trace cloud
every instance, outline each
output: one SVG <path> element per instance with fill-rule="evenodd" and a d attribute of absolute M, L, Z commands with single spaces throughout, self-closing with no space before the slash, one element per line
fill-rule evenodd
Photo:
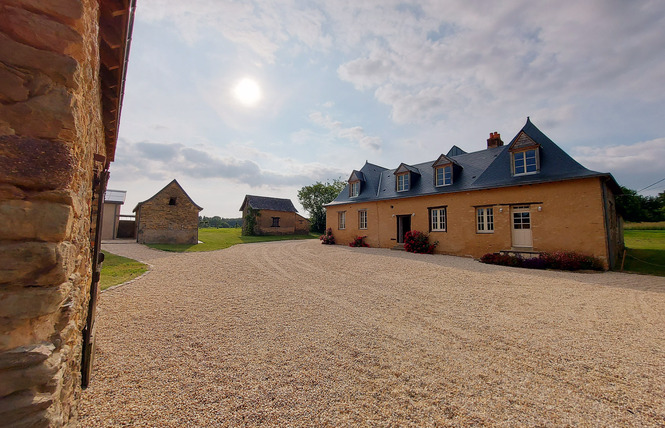
<path fill-rule="evenodd" d="M 310 121 L 332 132 L 334 136 L 358 143 L 361 147 L 371 149 L 377 151 L 381 149 L 381 138 L 374 136 L 368 136 L 362 127 L 358 126 L 348 128 L 344 128 L 341 122 L 333 120 L 330 116 L 318 111 L 310 113 L 309 117 Z"/>
<path fill-rule="evenodd" d="M 620 145 L 593 147 L 575 147 L 572 152 L 573 157 L 589 169 L 605 172 L 610 171 L 620 184 L 636 190 L 643 188 L 655 181 L 654 177 L 659 178 L 665 177 L 665 171 L 663 167 L 663 159 L 665 159 L 665 138 L 660 138 L 629 145 Z"/>
<path fill-rule="evenodd" d="M 136 179 L 147 178 L 151 180 L 165 180 L 179 176 L 183 176 L 198 179 L 222 179 L 255 187 L 266 186 L 277 188 L 284 186 L 300 186 L 337 177 L 346 172 L 317 163 L 301 164 L 289 159 L 276 159 L 281 167 L 276 171 L 263 168 L 254 160 L 217 155 L 216 149 L 208 147 L 202 148 L 194 148 L 179 144 L 145 142 L 133 143 L 123 139 L 122 143 L 123 149 L 118 155 L 112 169 L 114 175 Z M 257 155 L 257 158 L 267 156 Z M 270 159 L 275 160 L 274 154 Z"/>

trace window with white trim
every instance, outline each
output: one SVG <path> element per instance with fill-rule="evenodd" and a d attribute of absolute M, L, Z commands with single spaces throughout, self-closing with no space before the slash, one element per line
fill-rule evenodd
<path fill-rule="evenodd" d="M 397 192 L 409 190 L 409 173 L 403 173 L 405 174 L 400 174 L 396 176 L 397 180 Z"/>
<path fill-rule="evenodd" d="M 359 213 L 359 229 L 367 229 L 367 211 L 365 210 L 361 210 L 357 213 Z"/>
<path fill-rule="evenodd" d="M 430 219 L 431 231 L 446 231 L 446 212 L 447 210 L 445 206 L 440 208 L 434 208 L 430 209 Z"/>
<path fill-rule="evenodd" d="M 493 207 L 483 207 L 481 208 L 477 208 L 477 233 L 494 233 L 494 222 Z"/>
<path fill-rule="evenodd" d="M 435 181 L 435 186 L 443 186 L 452 184 L 452 168 L 451 164 L 446 166 L 436 168 Z"/>
<path fill-rule="evenodd" d="M 513 169 L 514 175 L 521 175 L 534 174 L 538 172 L 538 160 L 539 162 L 538 156 L 537 149 L 531 149 L 524 151 L 516 152 L 512 153 L 513 163 Z"/>
<path fill-rule="evenodd" d="M 348 184 L 350 185 L 349 189 L 349 196 L 352 197 L 356 197 L 359 195 L 360 185 L 360 181 L 355 181 Z"/>
<path fill-rule="evenodd" d="M 342 212 L 338 212 L 338 229 L 341 230 L 345 229 L 346 217 L 346 212 L 344 211 L 340 211 Z"/>

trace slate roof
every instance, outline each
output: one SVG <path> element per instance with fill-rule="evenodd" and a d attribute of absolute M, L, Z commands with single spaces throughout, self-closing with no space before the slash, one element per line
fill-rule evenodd
<path fill-rule="evenodd" d="M 434 170 L 433 166 L 437 159 L 419 164 L 409 165 L 421 175 L 412 175 L 409 191 L 396 192 L 396 178 L 394 174 L 397 169 L 389 169 L 367 163 L 360 169 L 365 178 L 358 197 L 349 197 L 348 185 L 328 206 L 341 204 L 393 199 L 436 194 L 441 194 L 557 181 L 589 177 L 608 177 L 611 187 L 616 193 L 620 193 L 619 187 L 611 174 L 592 171 L 584 167 L 566 153 L 544 134 L 527 118 L 526 124 L 508 144 L 471 153 L 467 153 L 455 146 L 445 155 L 461 167 L 455 174 L 452 185 L 436 187 L 434 183 Z M 540 172 L 536 174 L 517 176 L 512 176 L 509 148 L 524 133 L 539 145 Z"/>
<path fill-rule="evenodd" d="M 245 207 L 248 203 L 251 208 L 259 210 L 266 210 L 290 212 L 298 212 L 294 206 L 290 199 L 286 199 L 269 197 L 250 195 L 246 195 L 244 200 L 239 210 L 243 212 Z"/>

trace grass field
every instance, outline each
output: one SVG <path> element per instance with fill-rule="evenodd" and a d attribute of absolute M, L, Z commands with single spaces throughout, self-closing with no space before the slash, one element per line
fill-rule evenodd
<path fill-rule="evenodd" d="M 665 230 L 665 222 L 648 222 L 636 223 L 626 222 L 624 225 L 624 230 Z"/>
<path fill-rule="evenodd" d="M 148 266 L 133 259 L 123 257 L 104 251 L 105 258 L 102 266 L 100 282 L 99 284 L 102 291 L 114 285 L 117 285 L 125 282 L 137 277 L 148 270 Z"/>
<path fill-rule="evenodd" d="M 289 240 L 306 239 L 318 239 L 319 235 L 315 234 L 300 235 L 262 236 L 242 236 L 240 228 L 203 228 L 199 230 L 199 239 L 203 243 L 195 244 L 148 244 L 149 247 L 165 251 L 180 252 L 189 252 L 212 251 L 227 248 L 237 244 L 260 242 Z"/>
<path fill-rule="evenodd" d="M 659 230 L 627 229 L 624 232 L 624 239 L 627 251 L 624 267 L 624 271 L 628 271 L 661 276 L 665 276 L 665 229 Z"/>

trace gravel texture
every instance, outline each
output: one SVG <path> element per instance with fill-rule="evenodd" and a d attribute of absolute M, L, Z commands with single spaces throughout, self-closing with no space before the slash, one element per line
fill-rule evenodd
<path fill-rule="evenodd" d="M 137 281 L 101 294 L 97 323 L 97 353 L 91 386 L 82 394 L 79 426 L 355 426 L 540 425 L 649 426 L 665 424 L 665 278 L 615 273 L 574 273 L 526 270 L 482 264 L 471 259 L 437 255 L 418 255 L 381 249 L 328 246 L 310 240 L 238 245 L 224 250 L 206 253 L 164 253 L 132 243 L 106 244 L 103 249 L 149 263 L 153 271 Z"/>

